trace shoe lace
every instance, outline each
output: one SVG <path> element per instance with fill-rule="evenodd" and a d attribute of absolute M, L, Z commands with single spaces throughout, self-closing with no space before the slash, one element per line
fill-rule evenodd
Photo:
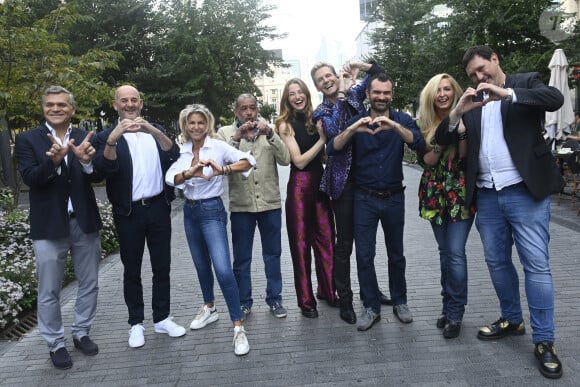
<path fill-rule="evenodd" d="M 233 343 L 234 345 L 239 344 L 243 344 L 245 337 L 245 330 L 242 326 L 242 328 L 235 332 Z"/>
<path fill-rule="evenodd" d="M 211 313 L 207 307 L 205 305 L 201 307 L 196 317 L 196 319 L 200 319 L 204 317 L 206 313 L 209 314 Z M 207 310 L 207 313 L 206 311 Z"/>
<path fill-rule="evenodd" d="M 365 315 L 369 318 L 367 319 L 372 320 L 374 317 L 374 313 L 372 309 L 369 308 L 365 310 Z"/>

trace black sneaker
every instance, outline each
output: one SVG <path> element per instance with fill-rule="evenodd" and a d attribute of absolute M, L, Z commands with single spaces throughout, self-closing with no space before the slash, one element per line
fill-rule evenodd
<path fill-rule="evenodd" d="M 278 318 L 283 318 L 287 316 L 287 312 L 286 310 L 280 302 L 274 302 L 270 307 L 270 309 L 273 315 Z"/>
<path fill-rule="evenodd" d="M 73 338 L 73 340 L 75 348 L 79 349 L 82 353 L 88 356 L 93 356 L 97 354 L 98 354 L 99 350 L 98 346 L 91 340 L 89 336 L 83 336 L 81 339 Z"/>
<path fill-rule="evenodd" d="M 505 318 L 501 317 L 500 319 L 488 326 L 480 328 L 478 332 L 477 338 L 481 340 L 488 341 L 500 339 L 506 336 L 512 335 L 514 336 L 525 335 L 525 325 L 523 320 L 518 323 L 513 324 L 507 321 Z"/>
<path fill-rule="evenodd" d="M 556 354 L 556 351 L 552 343 L 548 342 L 541 342 L 537 344 L 536 343 L 534 352 L 536 357 L 539 361 L 540 365 L 539 369 L 543 376 L 553 379 L 557 379 L 561 377 L 563 373 L 562 369 L 562 365 Z"/>
<path fill-rule="evenodd" d="M 62 370 L 70 369 L 73 365 L 72 360 L 66 348 L 63 347 L 53 352 L 50 352 L 50 356 L 53 364 L 55 368 Z"/>

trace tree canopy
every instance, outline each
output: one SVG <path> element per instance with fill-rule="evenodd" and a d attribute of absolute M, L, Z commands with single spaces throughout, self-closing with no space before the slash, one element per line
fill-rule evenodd
<path fill-rule="evenodd" d="M 537 71 L 543 74 L 547 83 L 549 79 L 549 71 L 547 67 L 554 50 L 559 47 L 564 48 L 570 63 L 580 63 L 580 49 L 577 34 L 564 41 L 552 42 L 541 32 L 539 20 L 552 6 L 552 0 L 449 0 L 444 3 L 453 11 L 448 15 L 439 16 L 432 9 L 442 1 L 379 0 L 374 19 L 381 26 L 371 36 L 375 59 L 384 65 L 396 83 L 393 106 L 400 108 L 417 105 L 420 91 L 429 79 L 437 73 L 446 72 L 455 77 L 464 88 L 470 85 L 460 61 L 464 52 L 470 46 L 488 44 L 499 54 L 502 68 L 506 73 Z"/>

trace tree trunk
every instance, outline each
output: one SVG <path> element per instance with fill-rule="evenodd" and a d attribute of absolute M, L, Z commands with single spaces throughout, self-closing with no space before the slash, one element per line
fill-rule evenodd
<path fill-rule="evenodd" d="M 2 173 L 1 185 L 10 187 L 13 193 L 15 201 L 14 205 L 17 205 L 18 201 L 19 193 L 18 180 L 16 174 L 16 168 L 13 156 L 12 158 L 10 131 L 8 129 L 7 121 L 2 117 L 0 120 L 0 165 Z"/>

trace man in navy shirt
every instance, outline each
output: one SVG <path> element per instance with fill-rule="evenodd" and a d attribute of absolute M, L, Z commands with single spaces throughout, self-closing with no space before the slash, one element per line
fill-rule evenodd
<path fill-rule="evenodd" d="M 413 319 L 407 303 L 405 272 L 406 261 L 403 252 L 403 237 L 405 208 L 402 164 L 405 142 L 412 150 L 424 150 L 425 143 L 414 121 L 409 115 L 389 109 L 393 96 L 393 81 L 388 75 L 381 73 L 373 76 L 368 84 L 366 94 L 371 106 L 369 110 L 354 117 L 349 121 L 347 129 L 327 144 L 327 151 L 330 156 L 352 142 L 353 150 L 353 159 L 352 174 L 355 186 L 354 215 L 354 231 L 358 276 L 362 295 L 364 299 L 364 309 L 357 326 L 358 331 L 364 331 L 372 327 L 380 318 L 380 308 L 379 291 L 374 263 L 376 251 L 376 236 L 379 220 L 383 228 L 388 258 L 389 288 L 393 304 L 393 312 L 402 323 L 410 323 Z"/>

